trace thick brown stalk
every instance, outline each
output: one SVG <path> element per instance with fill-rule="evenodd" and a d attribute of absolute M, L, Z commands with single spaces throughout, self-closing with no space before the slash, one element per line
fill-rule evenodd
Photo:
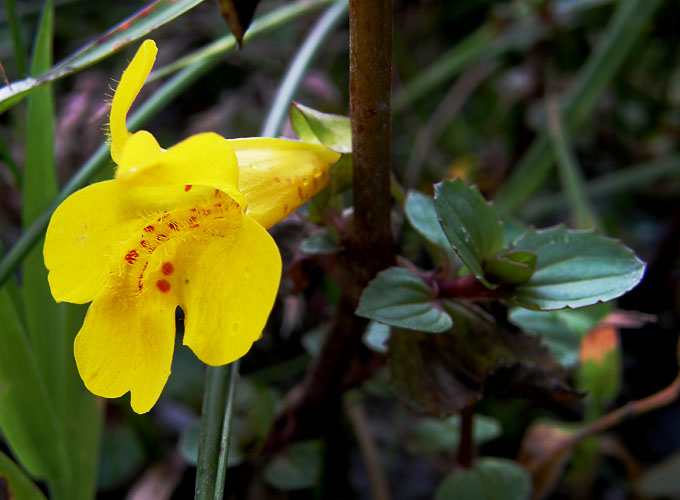
<path fill-rule="evenodd" d="M 361 291 L 377 272 L 395 264 L 395 251 L 390 219 L 391 205 L 390 178 L 390 115 L 392 52 L 392 0 L 350 0 L 350 100 L 354 174 L 354 208 L 352 224 L 347 236 L 347 251 L 334 261 L 337 268 L 342 270 L 339 282 L 343 288 L 343 294 L 330 329 L 318 356 L 302 384 L 294 389 L 289 395 L 285 411 L 277 421 L 263 453 L 265 460 L 293 439 L 323 434 L 330 422 L 339 415 L 343 391 L 369 377 L 377 365 L 362 346 L 361 337 L 367 321 L 354 315 Z"/>
<path fill-rule="evenodd" d="M 348 247 L 350 260 L 356 278 L 364 285 L 379 271 L 394 264 L 395 260 L 394 244 L 390 220 L 391 203 L 390 186 L 390 139 L 392 59 L 392 0 L 350 0 L 350 109 L 354 170 L 354 205 L 353 226 Z"/>

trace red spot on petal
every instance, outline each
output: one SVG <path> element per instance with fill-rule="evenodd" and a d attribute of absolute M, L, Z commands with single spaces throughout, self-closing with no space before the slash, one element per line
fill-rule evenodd
<path fill-rule="evenodd" d="M 174 265 L 170 262 L 165 262 L 162 266 L 162 273 L 167 276 L 168 275 L 172 274 L 174 270 Z"/>
<path fill-rule="evenodd" d="M 283 209 L 284 213 L 287 213 L 288 211 L 288 206 L 289 205 L 285 204 Z"/>
<path fill-rule="evenodd" d="M 297 191 L 300 198 L 302 199 L 304 198 L 303 194 L 302 187 L 298 186 Z"/>
<path fill-rule="evenodd" d="M 160 234 L 156 236 L 156 239 L 159 241 L 166 241 L 168 238 L 168 236 L 164 234 Z"/>
<path fill-rule="evenodd" d="M 156 282 L 156 286 L 162 293 L 166 293 L 170 290 L 171 286 L 169 282 L 165 279 L 161 279 Z"/>
<path fill-rule="evenodd" d="M 139 255 L 137 251 L 133 249 L 134 250 L 131 250 L 126 254 L 125 259 L 129 264 L 133 264 L 137 259 Z"/>
<path fill-rule="evenodd" d="M 221 195 L 221 191 L 219 189 L 215 189 L 215 196 L 220 197 Z"/>
<path fill-rule="evenodd" d="M 196 208 L 190 208 L 189 211 L 191 212 L 195 212 L 197 211 Z"/>
<path fill-rule="evenodd" d="M 146 248 L 147 248 L 147 243 L 146 241 L 142 239 L 139 244 L 140 244 L 141 247 Z"/>
<path fill-rule="evenodd" d="M 177 223 L 178 222 L 172 221 L 168 223 L 169 230 L 170 229 L 174 231 L 176 231 L 180 228 L 179 227 Z"/>
<path fill-rule="evenodd" d="M 192 186 L 193 185 L 186 185 L 185 188 L 185 192 L 187 192 L 191 190 Z"/>
<path fill-rule="evenodd" d="M 214 207 L 219 208 L 223 205 L 220 203 L 216 203 L 215 202 Z"/>
<path fill-rule="evenodd" d="M 148 225 L 150 226 L 146 226 L 143 230 L 146 232 L 153 232 L 154 230 L 154 226 L 152 225 Z"/>
<path fill-rule="evenodd" d="M 282 182 L 281 181 L 280 178 L 276 177 L 274 177 L 274 180 L 278 183 Z"/>

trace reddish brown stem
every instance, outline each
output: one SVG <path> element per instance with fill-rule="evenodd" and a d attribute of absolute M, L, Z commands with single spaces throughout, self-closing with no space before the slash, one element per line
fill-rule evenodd
<path fill-rule="evenodd" d="M 392 48 L 392 0 L 350 0 L 350 108 L 354 170 L 353 185 L 354 206 L 353 229 L 349 243 L 349 256 L 356 278 L 364 285 L 379 271 L 394 264 L 395 260 L 394 242 L 391 227 L 390 159 Z"/>
<path fill-rule="evenodd" d="M 474 406 L 469 406 L 462 409 L 460 413 L 460 438 L 457 459 L 457 463 L 464 468 L 468 468 L 472 465 L 474 458 L 473 422 L 474 416 Z"/>
<path fill-rule="evenodd" d="M 467 275 L 456 280 L 447 282 L 439 283 L 439 293 L 440 297 L 461 299 L 465 300 L 476 301 L 494 300 L 502 296 L 503 291 L 499 288 L 492 290 L 487 288 L 472 275 Z"/>

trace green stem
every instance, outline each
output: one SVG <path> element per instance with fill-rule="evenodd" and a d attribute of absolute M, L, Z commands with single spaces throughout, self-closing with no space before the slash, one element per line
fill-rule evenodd
<path fill-rule="evenodd" d="M 227 390 L 228 384 L 228 365 L 215 367 L 211 365 L 207 367 L 201 415 L 201 429 L 198 452 L 197 465 L 197 473 L 195 495 L 195 500 L 213 500 L 215 493 L 215 486 L 217 481 L 218 465 L 220 453 L 221 434 L 226 412 L 225 407 L 228 402 Z"/>
<path fill-rule="evenodd" d="M 23 232 L 21 237 L 0 263 L 0 286 L 10 274 L 36 242 L 45 229 L 52 214 L 59 204 L 71 194 L 86 184 L 109 159 L 109 146 L 103 143 L 78 171 L 61 191 L 53 203 L 33 221 L 31 225 Z M 230 35 L 219 41 L 219 47 L 212 43 L 210 51 L 203 54 L 204 58 L 197 60 L 174 76 L 146 101 L 140 109 L 129 118 L 128 127 L 132 130 L 137 129 L 196 81 L 221 61 L 220 55 L 236 46 L 235 39 Z M 286 24 L 294 17 L 300 16 L 325 3 L 321 2 L 315 3 L 299 2 L 293 5 L 281 8 L 255 21 L 243 40 L 267 33 L 276 27 Z"/>
<path fill-rule="evenodd" d="M 237 360 L 229 365 L 229 380 L 228 391 L 222 427 L 220 445 L 220 451 L 217 466 L 217 474 L 214 495 L 214 500 L 222 500 L 224 492 L 224 488 L 226 477 L 226 471 L 228 464 L 228 456 L 231 442 L 230 435 L 234 401 L 235 388 L 238 381 L 240 360 Z"/>

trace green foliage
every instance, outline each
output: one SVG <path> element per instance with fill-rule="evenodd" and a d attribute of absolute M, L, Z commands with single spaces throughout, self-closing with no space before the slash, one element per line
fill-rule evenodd
<path fill-rule="evenodd" d="M 414 229 L 432 245 L 445 255 L 449 262 L 454 262 L 458 260 L 455 253 L 440 224 L 433 199 L 417 191 L 411 191 L 408 195 L 404 208 L 407 217 Z"/>
<path fill-rule="evenodd" d="M 152 31 L 173 19 L 202 2 L 204 0 L 161 0 L 154 3 L 150 10 L 144 9 L 131 18 L 115 27 L 98 39 L 88 44 L 71 56 L 53 67 L 45 66 L 31 77 L 11 84 L 0 89 L 0 114 L 5 111 L 35 90 L 48 84 L 77 72 L 109 56 L 130 43 L 143 37 Z"/>
<path fill-rule="evenodd" d="M 300 251 L 310 255 L 324 255 L 333 254 L 341 251 L 343 247 L 338 244 L 327 232 L 315 234 L 305 239 L 300 245 Z"/>
<path fill-rule="evenodd" d="M 2 334 L 0 338 L 0 404 L 0 427 L 13 452 L 32 476 L 53 481 L 68 477 L 68 465 L 67 454 L 62 432 L 45 383 L 27 334 L 5 285 L 0 290 L 0 316 L 3 320 Z"/>
<path fill-rule="evenodd" d="M 490 288 L 494 287 L 486 278 L 482 267 L 486 258 L 491 256 L 503 248 L 503 229 L 502 224 L 496 215 L 494 207 L 485 200 L 476 188 L 470 188 L 460 179 L 440 183 L 435 186 L 435 202 L 441 225 L 447 238 L 461 259 L 474 275 L 480 281 Z"/>
<path fill-rule="evenodd" d="M 451 327 L 451 319 L 442 309 L 436 298 L 434 291 L 423 279 L 407 269 L 394 267 L 382 272 L 371 282 L 362 295 L 356 314 L 394 326 L 433 333 L 443 332 Z"/>
<path fill-rule="evenodd" d="M 536 266 L 537 258 L 535 254 L 526 251 L 510 250 L 493 256 L 487 259 L 484 264 L 486 275 L 493 282 L 500 282 L 511 285 L 518 285 L 529 280 L 533 274 Z"/>
<path fill-rule="evenodd" d="M 418 450 L 424 453 L 437 453 L 442 452 L 449 453 L 458 448 L 460 435 L 460 414 L 444 419 L 439 419 L 431 417 L 423 417 L 415 424 L 410 434 Z M 502 434 L 502 428 L 498 420 L 482 415 L 474 415 L 472 436 L 475 444 L 479 446 L 498 437 Z"/>
<path fill-rule="evenodd" d="M 397 329 L 393 330 L 389 340 L 389 359 L 390 379 L 393 389 L 408 406 L 416 411 L 431 413 L 438 416 L 449 416 L 474 403 L 485 394 L 495 394 L 528 396 L 536 400 L 545 402 L 570 400 L 577 396 L 564 380 L 564 374 L 560 367 L 539 344 L 538 340 L 529 336 L 509 331 L 481 308 L 451 301 L 444 301 L 444 308 L 453 321 L 452 329 L 437 335 Z"/>
<path fill-rule="evenodd" d="M 531 492 L 531 482 L 528 472 L 514 461 L 498 458 L 485 458 L 480 460 L 470 468 L 458 470 L 447 476 L 439 486 L 435 494 L 435 500 L 529 500 Z"/>
<path fill-rule="evenodd" d="M 37 486 L 27 478 L 21 469 L 8 457 L 4 453 L 0 452 L 0 493 L 2 493 L 4 498 L 22 500 L 45 500 L 44 496 Z"/>
<path fill-rule="evenodd" d="M 567 307 L 576 308 L 610 300 L 623 294 L 634 287 L 643 276 L 645 265 L 632 251 L 618 241 L 598 235 L 595 231 L 571 231 L 561 226 L 539 231 L 532 229 L 513 242 L 514 248 L 536 254 L 537 260 L 535 271 L 530 279 L 515 289 L 512 298 L 515 303 L 524 307 L 546 310 L 562 309 Z"/>
<path fill-rule="evenodd" d="M 349 118 L 338 115 L 323 113 L 303 105 L 299 103 L 293 102 L 290 108 L 290 118 L 292 127 L 300 139 L 305 142 L 322 144 L 327 147 L 340 153 L 351 153 L 352 149 L 352 144 L 350 122 Z"/>
<path fill-rule="evenodd" d="M 565 366 L 572 367 L 578 362 L 578 353 L 583 335 L 600 321 L 606 314 L 610 308 L 606 303 L 574 310 L 568 309 L 549 311 L 539 311 L 518 307 L 512 308 L 509 313 L 509 319 L 527 333 L 539 336 L 544 344 L 558 361 Z"/>
<path fill-rule="evenodd" d="M 281 490 L 288 491 L 312 488 L 317 482 L 321 469 L 321 443 L 317 441 L 307 441 L 293 444 L 283 454 L 276 457 L 265 467 L 264 478 L 269 484 Z"/>

